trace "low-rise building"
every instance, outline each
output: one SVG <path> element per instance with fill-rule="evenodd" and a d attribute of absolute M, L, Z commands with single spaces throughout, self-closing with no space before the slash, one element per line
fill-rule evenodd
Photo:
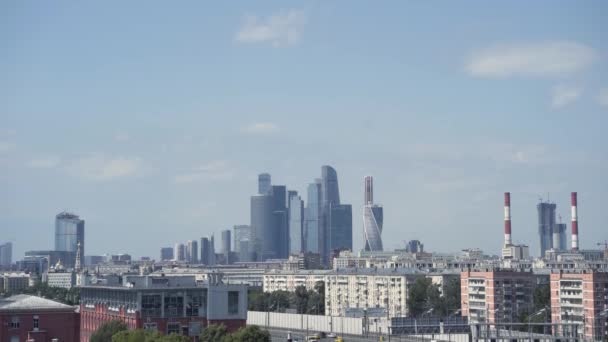
<path fill-rule="evenodd" d="M 602 338 L 608 336 L 608 273 L 595 270 L 589 269 L 585 270 L 556 271 L 550 274 L 551 307 L 552 323 L 562 323 L 579 324 L 582 328 L 585 337 L 595 341 Z"/>
<path fill-rule="evenodd" d="M 0 275 L 0 279 L 2 279 L 2 286 L 3 292 L 13 292 L 21 290 L 26 288 L 30 286 L 30 275 L 23 273 L 7 273 Z"/>
<path fill-rule="evenodd" d="M 34 342 L 48 342 L 52 341 L 67 342 L 75 342 L 79 341 L 79 315 L 74 307 L 46 299 L 34 296 L 22 294 L 0 299 L 0 341 L 13 342 L 19 342 L 23 341 Z"/>
<path fill-rule="evenodd" d="M 101 324 L 113 320 L 121 320 L 131 329 L 141 328 L 167 334 L 173 333 L 189 336 L 198 336 L 204 327 L 210 324 L 224 324 L 230 332 L 245 326 L 247 313 L 247 289 L 246 285 L 224 284 L 219 273 L 209 274 L 207 282 L 197 282 L 194 276 L 123 276 L 123 283 L 118 286 L 107 286 L 91 285 L 82 287 L 80 308 L 81 318 L 81 341 L 86 342 Z"/>

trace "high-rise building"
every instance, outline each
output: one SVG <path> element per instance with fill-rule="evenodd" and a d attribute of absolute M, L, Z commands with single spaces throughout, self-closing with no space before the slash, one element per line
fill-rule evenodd
<path fill-rule="evenodd" d="M 352 206 L 349 204 L 337 204 L 339 205 L 330 204 L 329 215 L 326 220 L 329 228 L 329 236 L 328 243 L 330 252 L 341 250 L 353 250 L 352 221 Z"/>
<path fill-rule="evenodd" d="M 561 251 L 565 251 L 567 248 L 567 236 L 566 238 L 567 225 L 564 223 L 556 223 L 553 229 L 553 248 Z"/>
<path fill-rule="evenodd" d="M 265 260 L 269 258 L 277 258 L 278 256 L 274 248 L 274 242 L 276 238 L 276 233 L 274 229 L 273 212 L 273 199 L 271 195 L 266 194 L 264 195 L 255 195 L 251 197 L 251 236 L 250 247 L 257 255 L 259 260 Z"/>
<path fill-rule="evenodd" d="M 198 253 L 198 242 L 195 240 L 190 240 L 187 242 L 186 249 L 187 250 L 186 255 L 188 256 L 187 261 L 192 264 L 196 264 L 199 262 Z"/>
<path fill-rule="evenodd" d="M 314 183 L 309 184 L 307 190 L 307 203 L 304 216 L 305 222 L 304 235 L 305 252 L 320 253 L 322 252 L 320 239 L 323 239 L 321 223 L 322 225 L 321 214 L 321 180 L 317 179 Z"/>
<path fill-rule="evenodd" d="M 340 206 L 340 199 L 337 173 L 335 169 L 328 165 L 321 166 L 321 219 L 320 230 L 322 238 L 320 240 L 321 257 L 323 265 L 329 265 L 331 252 L 335 246 L 332 246 L 332 235 L 341 235 L 348 229 L 346 220 L 343 222 L 339 219 L 345 219 L 344 214 L 348 209 L 338 210 L 336 220 L 332 220 L 332 207 L 336 208 Z M 352 236 L 351 238 L 351 247 L 352 249 Z M 351 224 L 352 227 L 352 219 Z"/>
<path fill-rule="evenodd" d="M 267 173 L 263 173 L 258 175 L 258 194 L 263 195 L 268 193 L 271 189 L 271 175 Z"/>
<path fill-rule="evenodd" d="M 176 243 L 174 249 L 174 260 L 177 261 L 185 261 L 186 253 L 185 247 L 183 243 Z"/>
<path fill-rule="evenodd" d="M 161 261 L 165 261 L 172 260 L 173 258 L 174 252 L 172 247 L 162 247 L 160 251 L 160 259 Z"/>
<path fill-rule="evenodd" d="M 229 230 L 225 230 L 221 232 L 222 240 L 222 253 L 228 258 L 229 255 L 231 251 L 231 231 Z"/>
<path fill-rule="evenodd" d="M 424 245 L 418 240 L 411 240 L 406 243 L 406 252 L 411 253 L 420 253 L 424 252 Z"/>
<path fill-rule="evenodd" d="M 366 251 L 383 251 L 383 245 L 381 236 L 383 225 L 383 207 L 373 203 L 373 176 L 367 176 L 364 178 L 365 188 L 365 199 L 366 203 L 364 204 L 363 213 L 364 224 L 363 226 L 364 230 L 365 248 Z"/>
<path fill-rule="evenodd" d="M 210 265 L 209 261 L 210 261 L 209 257 L 211 248 L 210 247 L 210 242 L 208 238 L 204 237 L 200 239 L 201 245 L 201 255 L 200 260 L 201 264 L 208 265 Z"/>
<path fill-rule="evenodd" d="M 249 225 L 235 225 L 233 229 L 234 231 L 234 251 L 236 252 L 237 256 L 240 261 L 250 261 L 254 260 L 253 256 L 251 255 L 251 251 L 249 247 L 250 243 L 251 235 L 251 229 Z"/>
<path fill-rule="evenodd" d="M 3 244 L 0 244 L 0 268 L 10 266 L 12 263 L 12 244 L 11 242 L 7 242 Z"/>
<path fill-rule="evenodd" d="M 290 191 L 288 203 L 289 203 L 289 254 L 298 254 L 304 251 L 303 237 L 304 235 L 304 201 L 298 196 L 296 191 Z"/>
<path fill-rule="evenodd" d="M 289 254 L 289 230 L 288 221 L 287 198 L 287 190 L 285 185 L 273 185 L 271 188 L 271 193 L 273 200 L 273 210 L 272 214 L 273 218 L 273 229 L 276 233 L 276 234 L 273 240 L 274 244 L 274 249 L 278 258 L 287 258 Z"/>
<path fill-rule="evenodd" d="M 214 239 L 214 235 L 212 234 L 209 240 L 209 265 L 215 265 L 216 263 L 215 246 Z"/>
<path fill-rule="evenodd" d="M 85 255 L 85 234 L 84 230 L 85 226 L 85 221 L 80 219 L 79 216 L 72 213 L 62 212 L 56 215 L 55 226 L 55 251 L 67 251 L 76 253 L 78 248 L 78 242 L 80 245 L 81 255 Z M 73 259 L 70 263 L 75 263 Z"/>
<path fill-rule="evenodd" d="M 545 202 L 541 202 L 537 205 L 538 217 L 539 248 L 540 257 L 544 257 L 547 250 L 553 248 L 553 232 L 555 224 L 555 216 L 556 204 L 552 203 Z"/>

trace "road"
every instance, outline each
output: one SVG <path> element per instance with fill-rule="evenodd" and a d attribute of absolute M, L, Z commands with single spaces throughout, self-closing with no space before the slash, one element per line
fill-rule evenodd
<path fill-rule="evenodd" d="M 262 327 L 270 332 L 272 342 L 286 342 L 288 330 Z M 380 341 L 379 337 L 373 336 L 368 337 L 353 335 L 343 335 L 344 342 L 376 342 Z M 396 342 L 418 342 L 431 341 L 430 339 L 426 339 L 406 336 L 391 336 L 389 341 Z M 293 341 L 305 341 L 306 331 L 290 330 Z M 323 338 L 319 341 L 326 342 L 334 342 L 336 338 Z M 384 336 L 384 342 L 388 342 L 389 340 L 387 336 Z M 314 334 L 314 330 L 307 333 L 310 335 Z"/>

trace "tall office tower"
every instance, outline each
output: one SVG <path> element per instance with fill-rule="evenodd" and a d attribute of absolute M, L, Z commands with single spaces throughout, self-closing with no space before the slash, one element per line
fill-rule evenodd
<path fill-rule="evenodd" d="M 322 235 L 321 244 L 321 259 L 323 264 L 327 266 L 331 263 L 330 256 L 333 249 L 345 249 L 345 246 L 332 245 L 332 236 L 342 236 L 347 229 L 348 224 L 346 214 L 348 210 L 347 208 L 338 209 L 340 202 L 339 190 L 337 173 L 335 169 L 328 165 L 321 166 L 321 231 Z M 337 208 L 337 215 L 336 219 L 332 220 L 332 208 Z M 351 240 L 350 245 L 352 249 L 352 237 L 344 242 L 347 246 Z"/>
<path fill-rule="evenodd" d="M 215 247 L 214 238 L 214 234 L 212 234 L 209 240 L 209 265 L 215 265 L 216 263 Z"/>
<path fill-rule="evenodd" d="M 210 242 L 208 238 L 204 237 L 200 239 L 201 247 L 201 254 L 200 263 L 205 265 L 209 265 L 210 246 Z"/>
<path fill-rule="evenodd" d="M 555 223 L 555 216 L 556 204 L 552 203 L 545 202 L 541 202 L 537 205 L 538 217 L 538 227 L 539 239 L 540 257 L 545 257 L 545 251 L 553 248 L 553 231 Z"/>
<path fill-rule="evenodd" d="M 553 230 L 553 248 L 561 251 L 565 251 L 567 248 L 567 240 L 566 235 L 567 225 L 564 223 L 556 223 Z"/>
<path fill-rule="evenodd" d="M 66 251 L 73 252 L 75 258 L 79 241 L 80 243 L 81 255 L 85 255 L 85 234 L 84 229 L 85 225 L 85 221 L 80 219 L 78 215 L 66 212 L 62 212 L 56 215 L 55 224 L 55 251 Z M 71 260 L 70 263 L 73 264 L 76 260 Z"/>
<path fill-rule="evenodd" d="M 0 244 L 0 268 L 10 266 L 12 263 L 12 244 L 11 242 L 7 242 L 3 244 Z"/>
<path fill-rule="evenodd" d="M 174 249 L 174 260 L 177 261 L 185 261 L 185 259 L 186 253 L 184 244 L 180 243 L 176 243 Z"/>
<path fill-rule="evenodd" d="M 295 191 L 290 191 L 289 194 L 289 254 L 298 254 L 304 251 L 303 240 L 304 230 L 303 232 L 304 222 L 304 202 L 297 194 Z"/>
<path fill-rule="evenodd" d="M 231 231 L 229 230 L 225 230 L 221 232 L 222 242 L 222 253 L 228 258 L 229 255 L 231 251 Z"/>
<path fill-rule="evenodd" d="M 257 255 L 257 259 L 262 261 L 271 258 L 276 258 L 277 256 L 274 250 L 274 240 L 276 237 L 273 227 L 273 217 L 272 213 L 273 203 L 272 195 L 266 194 L 264 195 L 255 195 L 251 197 L 251 226 L 251 238 L 249 248 Z"/>
<path fill-rule="evenodd" d="M 272 217 L 273 215 L 273 229 L 276 235 L 273 240 L 274 244 L 274 249 L 278 258 L 287 258 L 289 254 L 289 230 L 288 221 L 287 198 L 287 193 L 286 186 L 280 185 L 273 185 L 271 188 L 271 193 L 273 200 Z"/>
<path fill-rule="evenodd" d="M 241 255 L 242 251 L 243 253 L 242 246 L 244 241 L 248 250 L 249 243 L 251 236 L 251 229 L 249 225 L 235 225 L 233 228 L 233 234 L 234 238 L 233 244 L 234 250 L 239 256 L 239 260 L 244 261 L 249 261 L 242 258 L 250 252 L 247 250 L 245 255 Z"/>
<path fill-rule="evenodd" d="M 188 257 L 187 260 L 190 263 L 195 264 L 199 262 L 198 253 L 198 242 L 195 240 L 189 240 L 187 243 L 187 251 L 186 253 Z"/>
<path fill-rule="evenodd" d="M 365 251 L 383 251 L 383 245 L 381 236 L 383 225 L 383 207 L 373 203 L 373 176 L 367 176 L 364 178 L 365 196 L 366 202 L 363 209 L 363 222 L 365 246 Z"/>
<path fill-rule="evenodd" d="M 326 221 L 329 227 L 329 237 L 328 241 L 330 254 L 335 251 L 346 250 L 353 251 L 352 220 L 352 206 L 349 204 L 341 204 L 337 205 L 331 204 L 330 206 L 329 215 Z"/>
<path fill-rule="evenodd" d="M 271 189 L 271 175 L 267 173 L 263 173 L 258 175 L 258 194 L 263 195 L 268 193 Z"/>
<path fill-rule="evenodd" d="M 160 259 L 161 261 L 165 261 L 172 260 L 174 255 L 174 251 L 172 247 L 162 247 L 160 251 Z"/>
<path fill-rule="evenodd" d="M 320 240 L 323 239 L 321 223 L 322 223 L 321 216 L 321 180 L 317 179 L 314 183 L 309 184 L 307 190 L 307 205 L 305 209 L 304 220 L 305 218 L 304 237 L 305 251 L 313 253 L 322 253 Z"/>

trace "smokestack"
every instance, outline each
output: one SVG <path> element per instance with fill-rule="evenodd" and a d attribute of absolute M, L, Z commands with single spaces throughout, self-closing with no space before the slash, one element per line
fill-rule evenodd
<path fill-rule="evenodd" d="M 505 246 L 511 245 L 512 244 L 511 233 L 511 221 L 510 198 L 510 193 L 505 191 L 504 196 L 504 232 Z"/>
<path fill-rule="evenodd" d="M 572 250 L 574 251 L 578 251 L 578 227 L 577 204 L 577 192 L 572 192 L 571 195 L 571 205 L 572 227 Z"/>
<path fill-rule="evenodd" d="M 364 177 L 365 189 L 365 196 L 364 201 L 365 205 L 369 205 L 373 204 L 373 177 L 371 176 L 366 176 Z"/>

